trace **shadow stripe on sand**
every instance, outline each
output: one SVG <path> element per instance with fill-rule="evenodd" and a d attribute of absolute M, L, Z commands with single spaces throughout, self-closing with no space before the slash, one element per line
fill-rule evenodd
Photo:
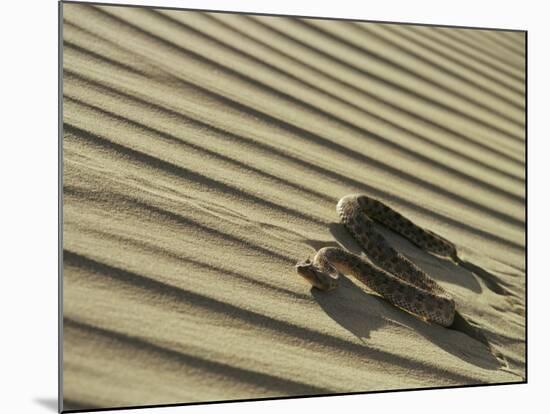
<path fill-rule="evenodd" d="M 239 246 L 245 246 L 270 258 L 279 260 L 287 264 L 294 264 L 296 260 L 294 257 L 284 255 L 267 248 L 228 233 L 223 232 L 203 224 L 177 213 L 158 206 L 155 206 L 138 199 L 120 194 L 114 193 L 84 191 L 76 188 L 67 186 L 63 188 L 65 194 L 82 198 L 91 201 L 116 202 L 118 206 L 124 205 L 130 205 L 137 209 L 143 210 L 148 213 L 157 215 L 176 223 L 185 226 L 197 227 L 200 231 L 230 242 Z"/>
<path fill-rule="evenodd" d="M 313 222 L 319 225 L 327 225 L 326 221 L 314 216 L 275 203 L 244 191 L 238 188 L 198 173 L 194 171 L 140 151 L 135 150 L 123 145 L 113 142 L 106 138 L 67 123 L 64 123 L 64 131 L 86 140 L 101 147 L 116 151 L 141 163 L 147 164 L 150 167 L 155 168 L 182 179 L 202 184 L 207 188 L 214 188 L 221 192 L 234 195 L 237 194 L 244 199 L 252 203 L 263 206 L 269 209 L 278 210 L 287 215 L 294 216 L 299 218 L 309 223 Z"/>
<path fill-rule="evenodd" d="M 248 384 L 277 392 L 284 392 L 290 395 L 303 394 L 325 394 L 334 390 L 332 390 L 260 372 L 246 369 L 220 362 L 206 359 L 152 343 L 145 339 L 134 335 L 96 326 L 66 317 L 63 320 L 64 329 L 74 329 L 101 336 L 106 337 L 134 348 L 153 353 L 176 364 L 188 366 L 220 376 L 225 377 L 229 380 Z"/>

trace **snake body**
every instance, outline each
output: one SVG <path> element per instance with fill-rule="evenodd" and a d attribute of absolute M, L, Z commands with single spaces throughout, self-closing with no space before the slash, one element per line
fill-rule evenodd
<path fill-rule="evenodd" d="M 393 248 L 375 228 L 375 221 L 400 234 L 419 247 L 431 253 L 457 260 L 456 248 L 452 243 L 437 235 L 416 225 L 383 203 L 365 195 L 347 195 L 338 202 L 336 209 L 342 223 L 364 250 L 370 261 L 346 250 L 334 247 L 326 247 L 319 250 L 311 260 L 300 262 L 296 265 L 297 272 L 314 286 L 322 290 L 330 290 L 336 288 L 341 273 L 352 275 L 394 305 L 429 321 L 448 327 L 453 323 L 455 312 L 455 303 L 452 297 L 427 274 L 404 256 Z"/>

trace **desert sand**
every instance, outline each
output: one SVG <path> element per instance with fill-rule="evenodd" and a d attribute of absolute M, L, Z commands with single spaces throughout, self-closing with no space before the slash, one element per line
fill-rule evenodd
<path fill-rule="evenodd" d="M 159 10 L 63 4 L 63 260 L 63 377 L 64 409 L 98 408 L 513 382 L 525 381 L 525 33 Z M 324 246 L 341 245 L 359 253 L 358 247 L 338 222 L 335 207 L 342 195 L 363 193 L 383 201 L 418 224 L 456 243 L 463 265 L 427 254 L 396 234 L 385 233 L 394 246 L 422 268 L 454 296 L 460 316 L 450 329 L 430 324 L 391 305 L 350 277 L 333 293 L 315 291 L 295 273 L 294 264 Z"/>

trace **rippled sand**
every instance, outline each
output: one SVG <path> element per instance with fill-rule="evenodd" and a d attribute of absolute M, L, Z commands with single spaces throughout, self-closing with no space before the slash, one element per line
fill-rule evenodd
<path fill-rule="evenodd" d="M 64 197 L 64 409 L 160 404 L 523 381 L 525 376 L 525 236 L 524 33 L 361 23 L 65 4 L 63 25 Z M 452 330 L 430 325 L 394 307 L 353 280 L 345 280 L 336 292 L 316 293 L 294 272 L 294 264 L 320 247 L 338 243 L 354 248 L 353 243 L 337 223 L 335 204 L 342 195 L 361 192 L 380 199 L 418 223 L 454 242 L 465 265 L 460 267 L 420 251 L 398 236 L 387 234 L 393 243 L 455 296 L 461 316 Z"/>

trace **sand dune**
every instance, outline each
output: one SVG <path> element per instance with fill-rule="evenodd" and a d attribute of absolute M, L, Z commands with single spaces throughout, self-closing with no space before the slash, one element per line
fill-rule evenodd
<path fill-rule="evenodd" d="M 521 381 L 525 380 L 525 46 L 523 33 L 469 30 L 116 7 L 63 4 L 64 221 L 64 409 L 256 398 Z M 385 232 L 393 244 L 436 279 L 456 298 L 460 315 L 452 330 L 430 325 L 394 307 L 353 280 L 345 280 L 337 292 L 315 292 L 294 272 L 294 264 L 320 247 L 338 243 L 358 252 L 358 248 L 338 223 L 334 207 L 339 198 L 350 193 L 364 193 L 384 201 L 414 221 L 454 242 L 464 263 L 460 266 L 418 250 L 401 237 Z"/>

